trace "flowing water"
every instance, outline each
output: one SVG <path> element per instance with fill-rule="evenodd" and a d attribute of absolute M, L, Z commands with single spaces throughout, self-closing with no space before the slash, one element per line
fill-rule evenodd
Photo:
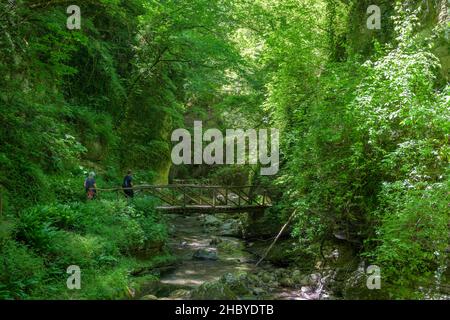
<path fill-rule="evenodd" d="M 255 274 L 262 271 L 273 273 L 278 269 L 266 262 L 259 267 L 254 266 L 258 258 L 246 250 L 246 244 L 244 240 L 237 237 L 223 236 L 217 236 L 217 232 L 204 224 L 204 218 L 200 215 L 170 215 L 168 219 L 171 229 L 171 239 L 169 243 L 172 253 L 178 257 L 180 261 L 175 269 L 162 275 L 160 281 L 159 289 L 157 293 L 158 297 L 167 297 L 172 292 L 179 289 L 192 290 L 206 282 L 216 281 L 226 274 L 244 272 Z M 306 295 L 298 288 L 293 288 L 278 286 L 270 290 L 270 299 L 296 299 L 300 300 L 311 299 L 311 296 Z M 206 259 L 195 258 L 195 256 L 200 251 L 210 256 Z M 221 250 L 224 246 L 228 250 Z"/>
<path fill-rule="evenodd" d="M 172 249 L 173 253 L 181 259 L 180 264 L 175 271 L 163 276 L 161 280 L 162 284 L 170 284 L 179 286 L 192 287 L 198 286 L 207 281 L 211 281 L 218 280 L 224 273 L 243 271 L 251 271 L 255 269 L 255 258 L 248 252 L 238 249 L 244 246 L 244 241 L 240 239 L 231 237 L 217 237 L 210 233 L 207 227 L 202 224 L 201 216 L 187 216 L 175 215 L 171 217 L 171 222 L 174 227 L 174 232 L 169 245 Z M 223 254 L 218 252 L 217 244 L 210 244 L 214 238 L 220 241 L 230 242 L 230 246 L 234 246 L 237 249 L 231 254 Z M 212 254 L 217 254 L 219 260 L 201 260 L 193 258 L 194 253 L 201 249 Z"/>

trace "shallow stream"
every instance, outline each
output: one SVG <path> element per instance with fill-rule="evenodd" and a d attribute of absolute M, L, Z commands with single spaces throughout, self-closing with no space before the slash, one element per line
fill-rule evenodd
<path fill-rule="evenodd" d="M 284 270 L 265 262 L 256 268 L 257 257 L 248 251 L 246 241 L 238 237 L 218 235 L 217 230 L 205 224 L 204 216 L 198 215 L 168 215 L 168 221 L 171 227 L 171 235 L 169 246 L 173 254 L 180 259 L 174 270 L 162 274 L 158 290 L 152 293 L 159 298 L 171 299 L 178 298 L 170 294 L 181 289 L 185 291 L 194 290 L 204 283 L 217 281 L 227 274 L 240 274 L 245 273 L 254 275 L 259 274 L 280 274 Z M 320 295 L 312 290 L 306 292 L 304 288 L 297 285 L 290 287 L 273 280 L 269 289 L 264 290 L 264 299 L 306 300 L 311 299 L 318 299 Z M 256 293 L 255 299 L 259 298 Z"/>

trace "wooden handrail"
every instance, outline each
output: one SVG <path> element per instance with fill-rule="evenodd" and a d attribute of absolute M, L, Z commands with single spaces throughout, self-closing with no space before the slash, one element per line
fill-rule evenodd
<path fill-rule="evenodd" d="M 186 188 L 209 189 L 227 189 L 231 190 L 236 189 L 243 189 L 255 187 L 256 186 L 250 185 L 235 186 L 221 185 L 183 185 L 172 184 L 168 185 L 140 185 L 132 187 L 126 187 L 104 188 L 89 188 L 98 191 L 105 191 L 110 192 L 108 191 L 132 190 L 136 190 L 166 188 L 166 189 L 173 188 L 177 189 L 178 188 L 182 188 L 186 187 Z M 266 190 L 270 188 L 264 187 L 262 188 Z"/>
<path fill-rule="evenodd" d="M 119 192 L 127 190 L 136 190 L 146 191 L 170 206 L 183 208 L 192 207 L 191 200 L 195 206 L 202 206 L 214 209 L 221 206 L 232 208 L 251 207 L 267 207 L 271 205 L 267 203 L 267 194 L 268 188 L 264 188 L 251 185 L 232 186 L 224 185 L 181 185 L 177 184 L 163 185 L 146 185 L 138 185 L 131 187 L 99 188 L 90 188 L 90 190 L 95 190 L 101 192 L 116 192 L 119 196 Z M 255 201 L 257 195 L 262 197 L 262 201 Z M 257 192 L 253 193 L 251 189 L 257 187 Z M 204 190 L 212 190 L 209 192 L 204 192 Z M 232 199 L 229 195 L 233 195 Z"/>

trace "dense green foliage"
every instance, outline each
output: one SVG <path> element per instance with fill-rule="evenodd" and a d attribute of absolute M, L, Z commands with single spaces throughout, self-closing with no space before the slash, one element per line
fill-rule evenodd
<path fill-rule="evenodd" d="M 96 201 L 86 203 L 82 183 L 88 171 L 97 171 L 99 187 L 119 186 L 125 170 L 133 167 L 136 183 L 168 183 L 169 175 L 180 178 L 210 178 L 222 184 L 261 184 L 275 188 L 270 219 L 284 221 L 293 209 L 297 209 L 292 236 L 298 242 L 291 255 L 310 259 L 309 264 L 321 259 L 323 243 L 345 242 L 360 261 L 381 267 L 383 286 L 378 298 L 420 298 L 434 294 L 441 284 L 448 284 L 450 117 L 449 91 L 448 14 L 445 0 L 384 1 L 352 0 L 91 0 L 82 2 L 82 30 L 66 29 L 68 1 L 0 1 L 0 193 L 2 204 L 0 227 L 0 298 L 123 298 L 131 281 L 130 271 L 144 263 L 136 257 L 155 247 L 145 263 L 167 258 L 162 248 L 168 236 L 163 219 L 154 211 L 155 199 L 138 197 L 132 204 L 103 192 Z M 281 170 L 276 177 L 259 177 L 257 165 L 170 167 L 171 131 L 179 127 L 192 128 L 193 120 L 204 120 L 204 127 L 225 128 L 260 128 L 275 127 L 281 130 Z M 86 284 L 80 292 L 65 291 L 66 267 L 75 264 L 83 268 Z M 366 30 L 367 8 L 372 3 L 382 8 L 382 30 Z"/>
<path fill-rule="evenodd" d="M 133 258 L 137 253 L 153 248 L 157 251 L 162 247 L 167 236 L 165 225 L 161 223 L 161 218 L 153 211 L 154 199 L 140 198 L 130 205 L 125 201 L 113 201 L 105 200 L 87 203 L 76 202 L 69 205 L 60 204 L 35 206 L 23 211 L 13 225 L 5 224 L 1 236 L 1 245 L 0 298 L 62 298 L 66 296 L 74 298 L 78 297 L 89 298 L 121 298 L 126 296 L 131 269 L 139 267 L 143 263 Z M 71 265 L 78 265 L 83 273 L 83 287 L 79 292 L 68 291 L 65 286 L 66 268 Z"/>
<path fill-rule="evenodd" d="M 336 235 L 346 240 L 366 265 L 375 264 L 381 267 L 384 288 L 377 296 L 387 298 L 415 298 L 430 294 L 443 283 L 448 283 L 448 243 L 449 237 L 448 186 L 449 136 L 448 37 L 445 30 L 445 5 L 438 1 L 413 1 L 406 4 L 380 1 L 383 14 L 383 28 L 378 31 L 361 31 L 366 24 L 368 1 L 261 1 L 248 5 L 247 12 L 251 12 L 247 21 L 257 21 L 251 30 L 239 33 L 241 50 L 253 53 L 246 56 L 255 72 L 247 79 L 245 94 L 226 100 L 225 120 L 229 126 L 274 126 L 282 129 L 282 170 L 275 183 L 283 195 L 278 202 L 282 218 L 296 207 L 298 212 L 294 234 L 298 239 L 298 246 L 292 253 L 304 259 L 304 253 L 310 253 L 310 259 L 321 260 L 321 248 L 324 243 L 336 243 Z M 235 106 L 241 109 L 238 117 L 229 116 L 228 110 Z M 254 176 L 261 183 L 272 183 Z M 362 290 L 360 299 L 370 292 Z"/>
<path fill-rule="evenodd" d="M 283 28 L 283 37 L 277 36 L 278 41 L 306 41 L 306 45 L 281 46 L 283 59 L 269 51 L 268 55 L 280 63 L 270 82 L 267 107 L 273 114 L 273 121 L 283 128 L 285 164 L 277 183 L 285 189 L 284 203 L 288 207 L 293 205 L 299 209 L 295 233 L 300 239 L 300 245 L 308 247 L 319 256 L 318 244 L 334 239 L 333 234 L 343 234 L 355 247 L 368 264 L 375 264 L 381 267 L 385 287 L 380 296 L 403 298 L 421 296 L 418 291 L 419 285 L 432 286 L 445 281 L 443 272 L 448 264 L 447 254 L 449 214 L 448 210 L 449 108 L 448 70 L 442 74 L 440 62 L 434 53 L 444 37 L 444 29 L 438 25 L 429 32 L 419 32 L 430 27 L 426 20 L 419 21 L 422 3 L 403 5 L 399 2 L 395 10 L 394 29 L 390 31 L 391 42 L 383 43 L 376 42 L 372 54 L 364 56 L 352 53 L 352 46 L 343 57 L 340 46 L 333 41 L 330 48 L 320 48 L 316 38 L 309 38 L 310 24 L 297 25 L 296 39 L 291 39 L 287 28 Z M 346 32 L 344 27 L 329 27 L 328 33 Z M 323 23 L 326 27 L 329 19 L 337 23 L 338 17 L 327 17 Z M 310 7 L 306 15 L 310 18 L 317 9 Z M 321 36 L 324 43 L 327 37 L 326 33 Z M 347 14 L 353 14 L 351 5 Z M 336 1 L 327 2 L 336 5 Z M 280 61 L 290 62 L 284 65 Z"/>

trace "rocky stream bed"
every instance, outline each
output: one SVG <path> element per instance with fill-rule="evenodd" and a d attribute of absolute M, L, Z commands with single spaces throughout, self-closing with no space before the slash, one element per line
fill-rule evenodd
<path fill-rule="evenodd" d="M 284 299 L 304 300 L 319 299 L 329 299 L 330 295 L 324 286 L 327 276 L 320 273 L 313 273 L 305 272 L 293 267 L 279 268 L 266 261 L 256 267 L 256 263 L 259 257 L 253 253 L 251 249 L 256 243 L 246 241 L 241 237 L 242 231 L 239 219 L 231 219 L 225 215 L 170 215 L 168 219 L 170 226 L 171 239 L 169 245 L 173 255 L 177 256 L 179 261 L 174 268 L 161 274 L 160 281 L 149 285 L 146 291 L 142 292 L 141 299 L 149 300 L 160 299 Z M 264 247 L 269 246 L 270 242 L 265 241 Z"/>

